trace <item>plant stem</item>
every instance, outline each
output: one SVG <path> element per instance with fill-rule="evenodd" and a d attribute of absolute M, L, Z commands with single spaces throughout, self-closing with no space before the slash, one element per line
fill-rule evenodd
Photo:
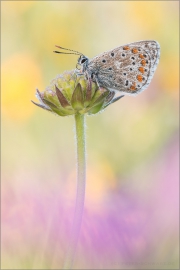
<path fill-rule="evenodd" d="M 84 119 L 84 115 L 78 114 L 76 114 L 75 117 L 76 132 L 77 152 L 77 185 L 76 198 L 76 202 L 74 216 L 72 228 L 69 245 L 67 252 L 63 269 L 72 269 L 73 262 L 79 236 L 80 232 L 81 225 L 84 206 L 85 193 L 86 179 L 86 165 L 85 144 L 85 130 Z"/>

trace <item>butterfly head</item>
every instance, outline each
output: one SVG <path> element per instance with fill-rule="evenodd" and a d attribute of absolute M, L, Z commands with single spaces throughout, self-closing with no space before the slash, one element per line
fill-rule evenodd
<path fill-rule="evenodd" d="M 62 50 L 70 51 L 71 52 L 55 51 L 54 52 L 54 53 L 63 54 L 79 55 L 79 57 L 76 67 L 76 69 L 82 73 L 84 73 L 86 70 L 89 62 L 89 58 L 85 56 L 81 53 L 77 51 L 70 49 L 64 48 L 60 46 L 54 45 L 58 48 Z"/>
<path fill-rule="evenodd" d="M 86 69 L 89 62 L 89 58 L 83 55 L 80 55 L 79 59 L 78 60 L 77 66 L 80 66 L 78 67 L 76 68 L 78 69 L 82 72 L 84 72 Z"/>

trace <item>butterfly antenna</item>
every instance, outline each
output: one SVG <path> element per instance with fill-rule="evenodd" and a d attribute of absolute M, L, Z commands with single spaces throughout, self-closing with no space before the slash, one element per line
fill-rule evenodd
<path fill-rule="evenodd" d="M 56 53 L 69 54 L 83 55 L 83 54 L 77 51 L 70 49 L 64 48 L 60 46 L 55 45 L 55 47 L 65 50 L 71 51 L 73 53 L 62 53 L 64 52 L 53 51 Z"/>
<path fill-rule="evenodd" d="M 75 53 L 68 53 L 56 51 L 52 51 L 55 53 L 64 54 L 68 54 L 79 55 L 81 54 Z"/>

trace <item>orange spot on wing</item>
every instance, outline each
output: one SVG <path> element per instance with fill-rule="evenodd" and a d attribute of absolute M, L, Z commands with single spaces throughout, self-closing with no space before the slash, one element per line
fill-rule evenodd
<path fill-rule="evenodd" d="M 137 75 L 137 77 L 136 77 L 139 82 L 142 82 L 143 78 L 141 75 Z"/>
<path fill-rule="evenodd" d="M 139 54 L 139 56 L 142 60 L 144 58 L 143 54 Z"/>
<path fill-rule="evenodd" d="M 144 67 L 146 65 L 146 61 L 143 59 L 141 62 L 141 63 Z"/>
<path fill-rule="evenodd" d="M 136 84 L 137 83 L 133 82 L 130 88 L 130 90 L 134 91 L 135 89 L 136 91 Z"/>
<path fill-rule="evenodd" d="M 144 71 L 144 68 L 143 67 L 139 67 L 138 71 L 139 70 L 143 75 Z"/>
<path fill-rule="evenodd" d="M 132 51 L 132 53 L 136 54 L 137 52 L 138 54 L 138 50 L 135 48 L 133 48 Z"/>
<path fill-rule="evenodd" d="M 125 46 L 124 45 L 123 50 L 129 50 L 131 48 L 129 46 Z"/>

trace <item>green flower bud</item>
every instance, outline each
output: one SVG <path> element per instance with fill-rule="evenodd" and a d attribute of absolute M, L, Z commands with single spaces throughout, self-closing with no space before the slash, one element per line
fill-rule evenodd
<path fill-rule="evenodd" d="M 94 114 L 99 112 L 105 108 L 112 103 L 115 93 L 108 90 L 104 88 L 100 87 L 94 82 L 86 79 L 84 75 L 78 75 L 73 71 L 67 71 L 62 74 L 57 76 L 45 90 L 46 91 L 41 92 L 38 90 L 36 90 L 36 96 L 40 103 L 32 102 L 36 105 L 44 109 L 55 113 L 61 116 L 66 116 L 76 114 Z"/>

